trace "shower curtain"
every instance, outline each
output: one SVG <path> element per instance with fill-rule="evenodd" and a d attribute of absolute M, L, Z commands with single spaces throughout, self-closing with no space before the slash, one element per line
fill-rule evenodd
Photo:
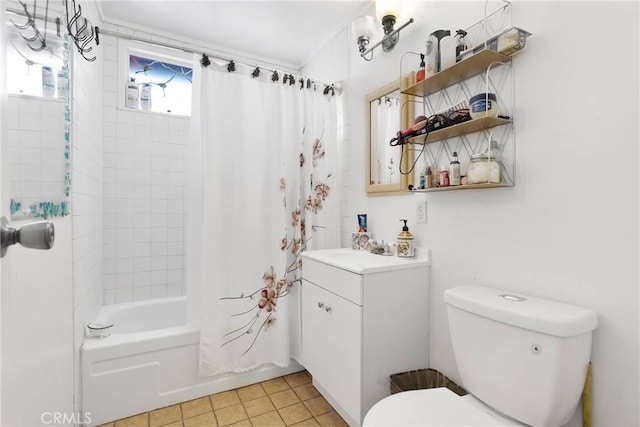
<path fill-rule="evenodd" d="M 229 372 L 244 372 L 268 363 L 287 367 L 291 358 L 296 358 L 299 350 L 299 284 L 301 276 L 300 252 L 304 250 L 339 246 L 339 223 L 336 169 L 337 165 L 336 109 L 335 97 L 324 94 L 324 86 L 309 87 L 292 76 L 288 82 L 274 81 L 271 73 L 262 72 L 258 77 L 251 77 L 252 70 L 242 70 L 240 64 L 230 73 L 225 65 L 212 62 L 209 67 L 199 69 L 194 76 L 194 122 L 198 128 L 194 136 L 201 138 L 203 179 L 202 275 L 202 325 L 200 351 L 200 376 L 206 376 Z"/>

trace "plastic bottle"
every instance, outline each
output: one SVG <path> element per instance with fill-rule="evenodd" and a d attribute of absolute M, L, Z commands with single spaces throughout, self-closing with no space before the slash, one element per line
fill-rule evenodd
<path fill-rule="evenodd" d="M 425 176 L 426 174 L 426 179 L 425 188 L 430 188 L 433 186 L 432 181 L 432 171 L 430 166 L 427 166 L 426 169 Z"/>
<path fill-rule="evenodd" d="M 138 85 L 135 84 L 135 79 L 131 78 L 129 83 L 127 83 L 126 90 L 126 99 L 125 105 L 127 108 L 138 109 L 139 107 L 139 90 Z"/>
<path fill-rule="evenodd" d="M 440 170 L 440 187 L 445 187 L 450 185 L 449 178 L 449 174 L 446 165 L 441 165 Z"/>
<path fill-rule="evenodd" d="M 460 164 L 458 158 L 457 152 L 453 152 L 452 159 L 449 166 L 449 182 L 451 186 L 459 186 L 461 177 L 460 176 Z"/>
<path fill-rule="evenodd" d="M 425 72 L 426 74 L 425 65 L 425 56 L 424 54 L 420 54 L 421 61 L 419 67 L 419 68 L 416 74 L 416 83 L 421 81 L 425 79 Z"/>
<path fill-rule="evenodd" d="M 145 83 L 142 87 L 140 95 L 140 109 L 143 110 L 147 110 L 145 111 L 151 110 L 151 86 L 149 83 Z"/>
<path fill-rule="evenodd" d="M 456 42 L 452 36 L 450 35 L 450 31 L 447 30 L 444 37 L 440 41 L 440 71 L 450 67 L 456 63 Z"/>
<path fill-rule="evenodd" d="M 467 34 L 467 32 L 461 29 L 460 29 L 456 31 L 456 53 L 455 51 L 456 58 L 456 62 L 459 62 L 461 59 L 460 54 L 467 49 L 465 37 Z"/>
<path fill-rule="evenodd" d="M 51 67 L 42 67 L 42 79 L 43 97 L 55 97 L 56 93 L 55 78 L 53 70 Z"/>
<path fill-rule="evenodd" d="M 435 34 L 431 34 L 428 38 L 426 44 L 426 68 L 425 73 L 426 77 L 430 77 L 434 75 L 438 72 L 438 58 L 439 60 L 438 51 L 438 39 Z"/>
<path fill-rule="evenodd" d="M 67 80 L 65 74 L 63 70 L 61 70 L 57 72 L 57 86 L 56 97 L 61 99 L 66 97 L 67 91 Z"/>

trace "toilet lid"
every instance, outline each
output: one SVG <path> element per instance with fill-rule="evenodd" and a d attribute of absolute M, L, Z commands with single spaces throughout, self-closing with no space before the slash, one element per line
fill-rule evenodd
<path fill-rule="evenodd" d="M 449 389 L 443 387 L 430 389 L 408 391 L 392 395 L 375 404 L 366 415 L 363 422 L 363 426 L 486 426 L 520 426 L 524 425 L 492 411 L 471 395 L 460 397 Z"/>

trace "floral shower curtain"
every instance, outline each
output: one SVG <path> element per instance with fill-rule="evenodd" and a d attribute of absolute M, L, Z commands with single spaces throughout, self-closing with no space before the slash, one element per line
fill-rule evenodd
<path fill-rule="evenodd" d="M 300 253 L 304 250 L 339 246 L 339 223 L 336 169 L 337 165 L 336 116 L 335 97 L 323 94 L 324 86 L 314 89 L 299 82 L 272 81 L 272 75 L 264 72 L 259 77 L 251 77 L 251 70 L 228 72 L 226 66 L 213 63 L 200 71 L 199 102 L 194 102 L 194 118 L 199 127 L 195 135 L 201 138 L 203 175 L 202 280 L 202 325 L 200 351 L 200 376 L 251 370 L 267 363 L 285 367 L 299 351 L 299 309 Z"/>

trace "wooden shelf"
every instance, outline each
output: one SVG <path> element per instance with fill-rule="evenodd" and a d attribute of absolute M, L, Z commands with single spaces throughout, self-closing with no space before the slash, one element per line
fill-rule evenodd
<path fill-rule="evenodd" d="M 423 97 L 432 94 L 486 70 L 493 63 L 504 63 L 510 61 L 511 58 L 491 50 L 485 49 L 424 80 L 413 85 L 403 90 L 402 93 L 415 96 Z"/>
<path fill-rule="evenodd" d="M 455 186 L 435 187 L 423 189 L 419 189 L 409 190 L 409 192 L 414 193 L 439 192 L 446 191 L 459 190 L 478 189 L 493 188 L 506 187 L 510 187 L 513 185 L 502 182 L 504 183 L 495 183 L 475 184 L 471 184 Z"/>
<path fill-rule="evenodd" d="M 512 121 L 508 119 L 495 118 L 491 117 L 484 117 L 482 118 L 474 119 L 455 125 L 451 126 L 429 133 L 425 141 L 425 135 L 418 135 L 407 140 L 408 143 L 413 144 L 428 144 L 440 141 L 441 140 L 475 132 L 486 129 L 512 123 Z"/>

